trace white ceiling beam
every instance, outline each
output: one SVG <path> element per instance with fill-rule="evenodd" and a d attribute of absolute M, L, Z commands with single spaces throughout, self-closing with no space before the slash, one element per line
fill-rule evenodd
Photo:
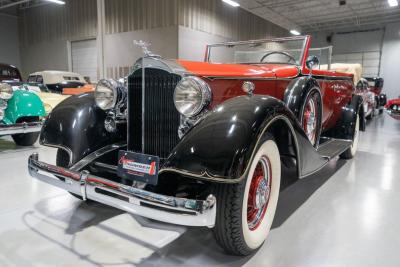
<path fill-rule="evenodd" d="M 32 0 L 22 0 L 18 1 L 7 4 L 0 6 L 0 10 L 3 9 L 7 8 L 21 4 L 31 1 Z"/>

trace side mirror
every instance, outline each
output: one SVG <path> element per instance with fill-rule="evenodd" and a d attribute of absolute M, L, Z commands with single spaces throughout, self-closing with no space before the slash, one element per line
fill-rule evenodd
<path fill-rule="evenodd" d="M 318 57 L 314 55 L 312 55 L 307 58 L 306 63 L 307 68 L 309 68 L 311 70 L 315 67 L 319 65 L 320 63 Z"/>

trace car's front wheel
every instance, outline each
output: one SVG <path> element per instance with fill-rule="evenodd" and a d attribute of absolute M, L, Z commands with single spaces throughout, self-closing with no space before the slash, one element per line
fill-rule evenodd
<path fill-rule="evenodd" d="M 276 144 L 272 138 L 267 138 L 259 147 L 251 163 L 245 179 L 241 182 L 237 184 L 219 184 L 216 191 L 217 199 L 217 214 L 216 225 L 214 229 L 214 233 L 217 241 L 228 253 L 236 255 L 248 255 L 261 246 L 266 239 L 270 230 L 276 210 L 279 194 L 281 174 L 280 156 L 278 148 Z"/>

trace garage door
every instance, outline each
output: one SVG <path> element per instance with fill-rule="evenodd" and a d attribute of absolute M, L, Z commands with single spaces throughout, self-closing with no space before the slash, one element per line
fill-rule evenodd
<path fill-rule="evenodd" d="M 332 62 L 335 63 L 358 63 L 362 65 L 363 69 L 363 74 L 361 74 L 365 77 L 370 77 L 379 76 L 380 56 L 380 52 L 378 51 L 374 51 L 370 52 L 361 52 L 341 54 L 334 54 L 332 57 Z"/>
<path fill-rule="evenodd" d="M 85 77 L 89 77 L 91 82 L 97 82 L 97 58 L 96 39 L 92 40 L 78 41 L 71 42 L 72 71 L 80 74 Z"/>

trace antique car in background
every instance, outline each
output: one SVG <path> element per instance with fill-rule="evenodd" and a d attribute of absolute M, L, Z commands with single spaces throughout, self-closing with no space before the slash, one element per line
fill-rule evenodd
<path fill-rule="evenodd" d="M 363 99 L 364 111 L 365 118 L 369 120 L 373 118 L 375 114 L 375 110 L 377 106 L 375 94 L 371 90 L 368 82 L 365 78 L 361 78 L 358 82 L 356 86 L 356 94 L 360 95 Z"/>
<path fill-rule="evenodd" d="M 292 173 L 299 179 L 315 173 L 337 156 L 346 159 L 355 157 L 360 132 L 365 129 L 363 99 L 354 92 L 353 75 L 318 69 L 319 60 L 310 49 L 310 36 L 295 37 L 223 43 L 208 45 L 204 62 L 165 59 L 151 53 L 143 42 L 138 42 L 146 55 L 134 64 L 133 71 L 128 77 L 127 87 L 113 80 L 100 80 L 94 92 L 68 98 L 56 107 L 45 122 L 40 137 L 40 144 L 58 148 L 56 166 L 40 161 L 37 153 L 30 155 L 28 165 L 30 174 L 35 178 L 63 189 L 84 200 L 97 201 L 137 215 L 169 223 L 191 226 L 205 226 L 212 228 L 218 243 L 230 254 L 247 255 L 261 246 L 267 237 L 274 217 L 281 185 L 288 182 Z"/>
<path fill-rule="evenodd" d="M 4 80 L 21 81 L 22 81 L 22 78 L 20 72 L 17 67 L 8 64 L 0 63 L 0 82 Z"/>
<path fill-rule="evenodd" d="M 74 94 L 87 92 L 89 87 L 93 89 L 91 91 L 95 90 L 90 86 L 88 87 L 86 81 L 83 76 L 77 73 L 61 71 L 40 71 L 42 72 L 37 72 L 30 74 L 28 78 L 28 82 L 33 82 L 45 84 L 50 91 L 51 92 L 62 94 L 64 89 L 68 89 L 70 93 L 75 90 Z M 83 87 L 83 90 L 79 89 Z"/>
<path fill-rule="evenodd" d="M 362 77 L 362 65 L 358 63 L 334 63 L 330 65 L 330 69 L 336 72 L 349 73 L 353 74 L 353 81 L 355 85 L 356 89 L 356 94 L 360 95 L 363 99 L 364 111 L 364 117 L 369 120 L 373 118 L 375 114 L 375 110 L 377 105 L 376 102 L 375 94 L 371 91 L 367 80 Z M 326 69 L 326 66 L 323 67 Z"/>
<path fill-rule="evenodd" d="M 25 82 L 9 81 L 5 81 L 5 83 L 8 83 L 12 87 L 14 91 L 17 90 L 24 90 L 28 91 L 33 92 L 38 95 L 41 100 L 43 103 L 45 110 L 46 116 L 53 110 L 55 106 L 62 102 L 65 99 L 69 97 L 69 96 L 57 94 L 55 93 L 51 93 L 45 85 L 43 84 L 38 83 L 34 82 Z"/>
<path fill-rule="evenodd" d="M 40 99 L 35 93 L 24 90 L 13 90 L 10 84 L 4 82 L 0 82 L 0 136 L 11 135 L 16 144 L 22 146 L 32 146 L 38 139 L 42 124 L 41 120 L 46 114 L 42 101 Z"/>
<path fill-rule="evenodd" d="M 379 113 L 382 113 L 385 106 L 387 102 L 387 98 L 386 94 L 382 93 L 384 83 L 384 79 L 380 77 L 366 77 L 364 78 L 368 81 L 369 89 L 375 95 L 376 109 L 379 110 Z"/>
<path fill-rule="evenodd" d="M 387 104 L 385 105 L 385 109 L 388 114 L 393 118 L 397 120 L 400 120 L 400 98 L 396 99 L 394 99 L 387 101 Z"/>

